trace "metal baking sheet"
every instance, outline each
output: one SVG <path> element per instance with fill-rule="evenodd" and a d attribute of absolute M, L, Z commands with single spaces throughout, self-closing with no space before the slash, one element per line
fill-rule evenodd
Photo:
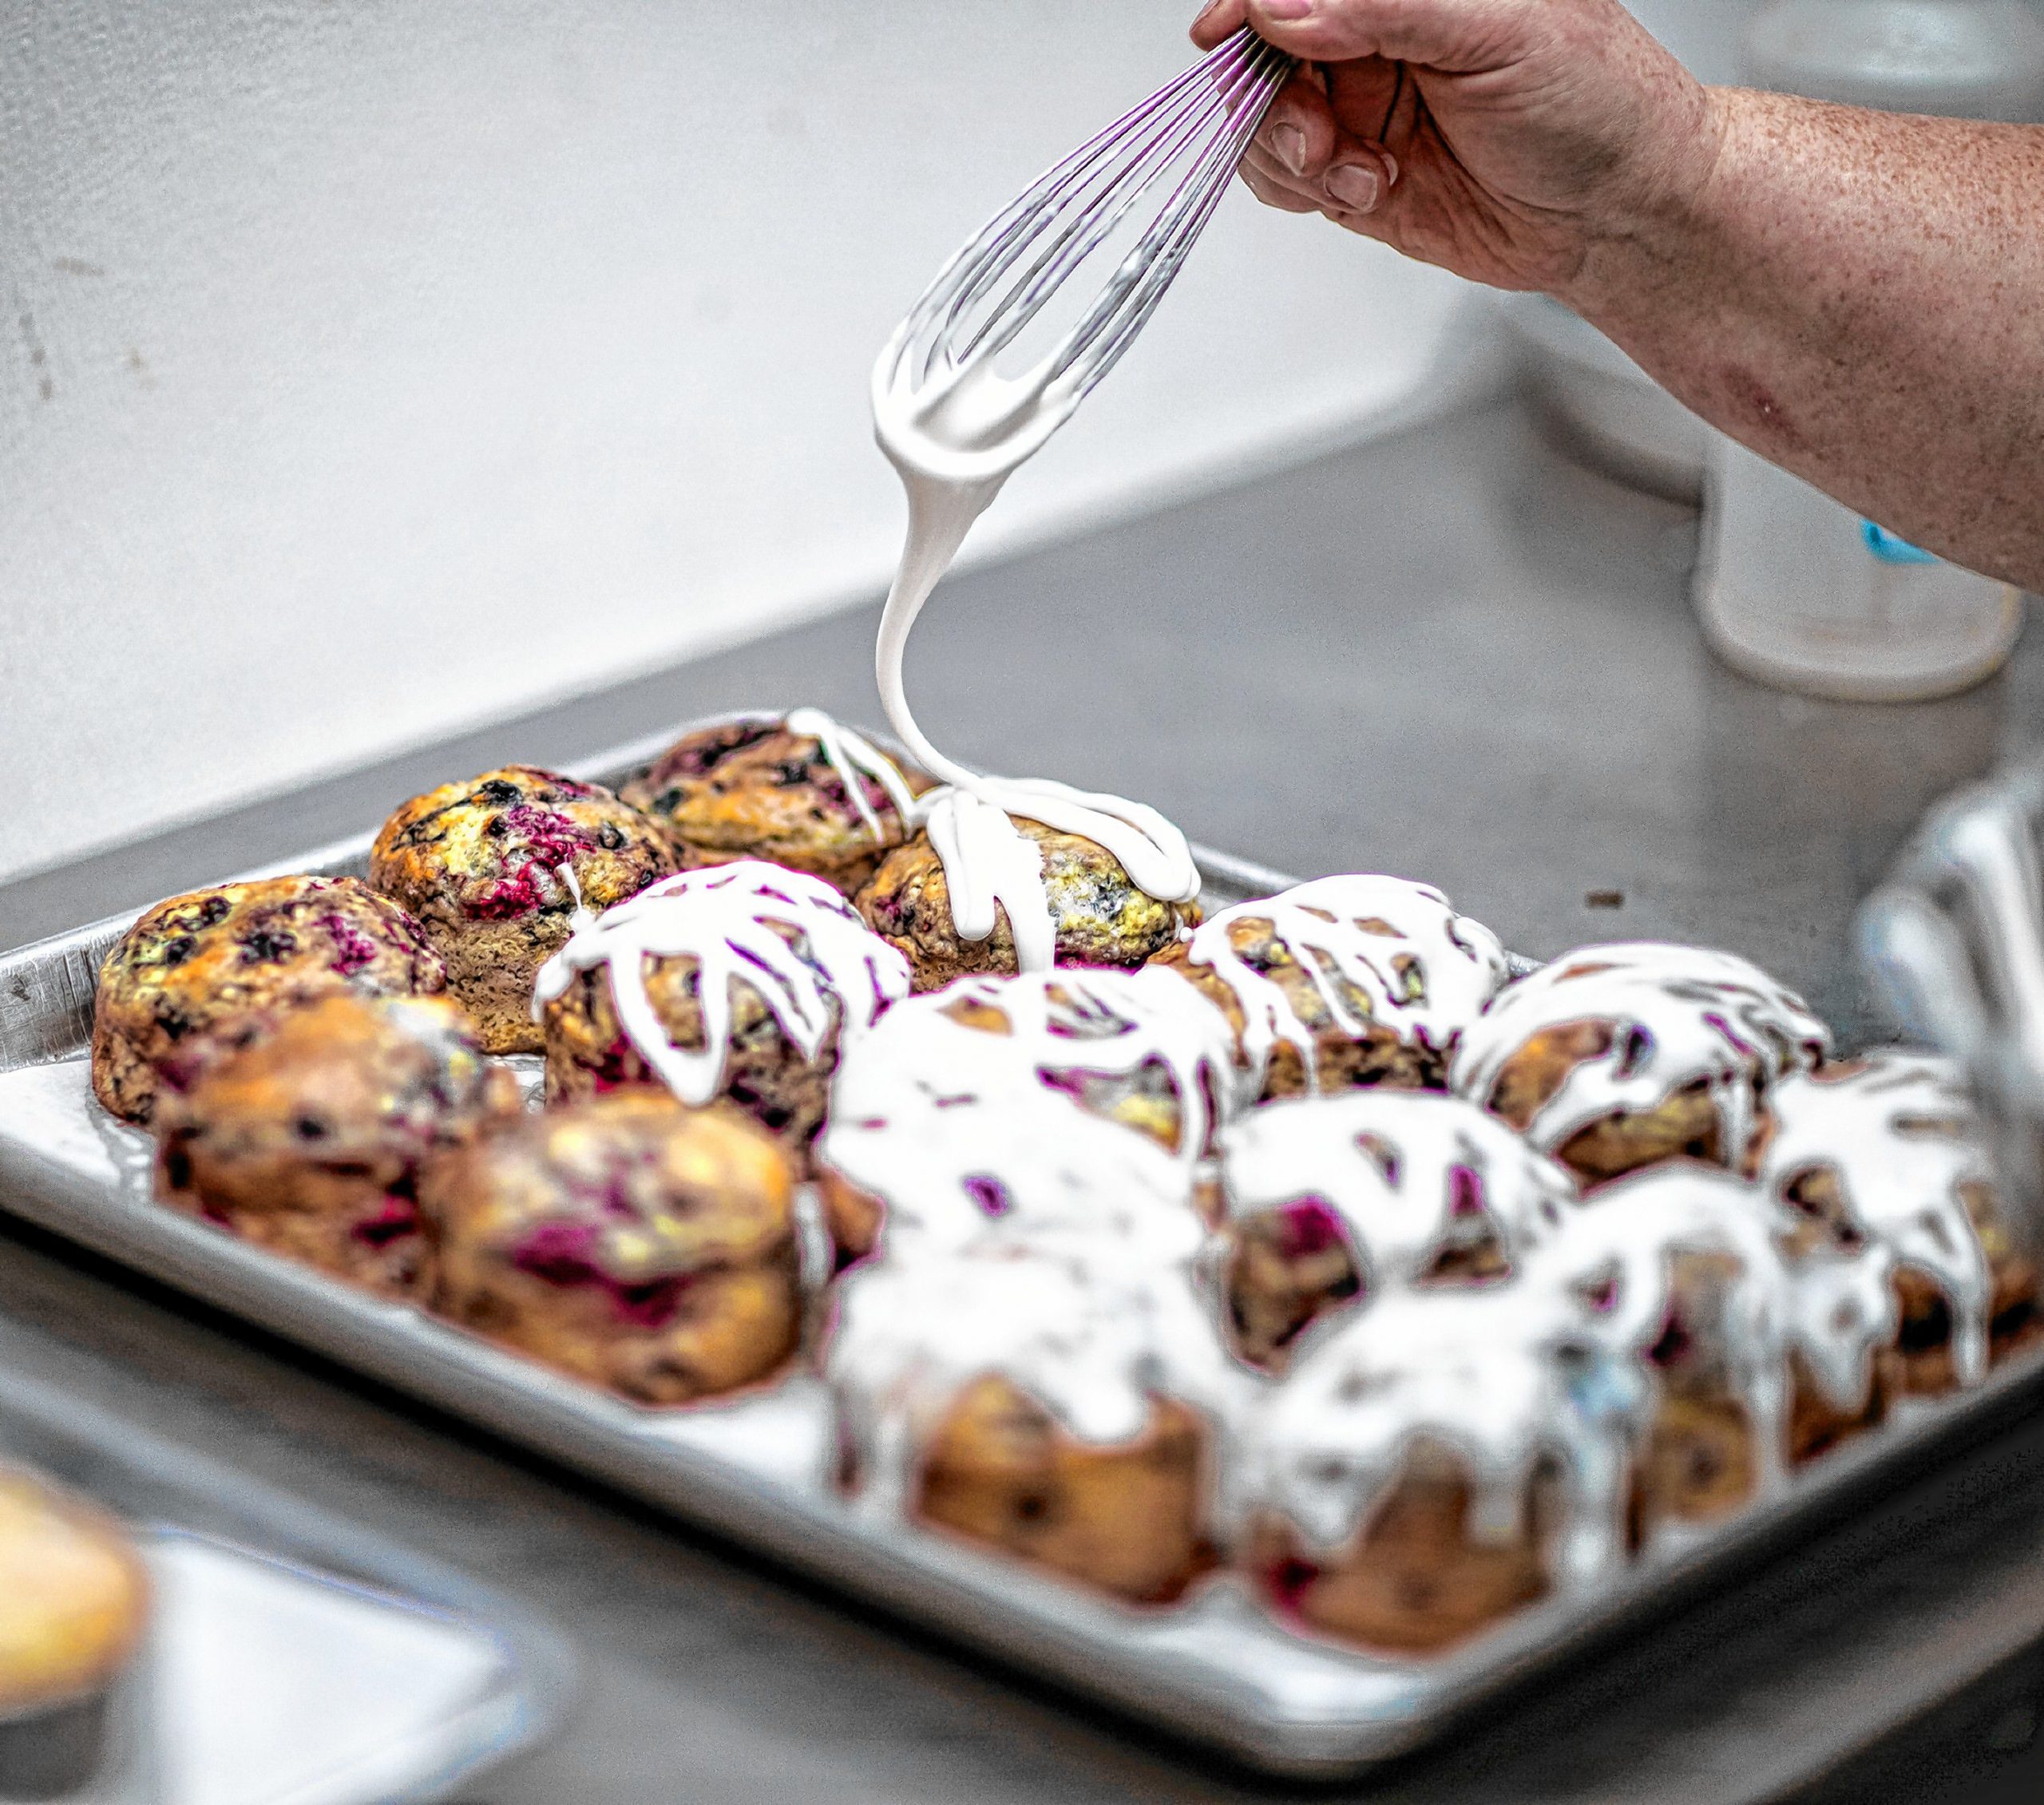
<path fill-rule="evenodd" d="M 1729 1523 L 1664 1543 L 1599 1588 L 1552 1597 L 1446 1657 L 1410 1661 L 1370 1657 L 1282 1627 L 1224 1573 L 1177 1607 L 1126 1606 L 930 1533 L 861 1520 L 830 1486 L 832 1433 L 821 1384 L 804 1375 L 745 1401 L 671 1411 L 644 1409 L 559 1376 L 410 1306 L 382 1301 L 152 1201 L 148 1137 L 109 1118 L 92 1100 L 85 1058 L 94 976 L 106 950 L 133 919 L 98 921 L 0 959 L 0 1205 L 28 1220 L 801 1569 L 1151 1722 L 1276 1774 L 1334 1776 L 1412 1751 L 1496 1694 L 1710 1584 L 1837 1513 L 1868 1489 L 1918 1474 L 1934 1443 L 2002 1410 L 2014 1391 L 2043 1389 L 2037 1359 L 2009 1364 L 1963 1397 L 1906 1406 L 1880 1431 L 1848 1444 Z M 1209 908 L 1274 893 L 1293 880 L 1242 860 L 1198 849 Z M 686 726 L 575 766 L 573 774 L 613 785 L 640 768 Z M 364 870 L 370 834 L 265 869 L 337 874 Z"/>
<path fill-rule="evenodd" d="M 442 1567 L 157 1438 L 137 1424 L 8 1370 L 6 1337 L 0 1332 L 0 1458 L 47 1472 L 125 1518 L 150 1573 L 154 1596 L 151 1625 L 133 1668 L 118 1684 L 106 1746 L 69 1791 L 26 1794 L 53 1805 L 370 1805 L 441 1798 L 546 1733 L 561 1716 L 572 1681 L 573 1658 L 554 1631 Z"/>

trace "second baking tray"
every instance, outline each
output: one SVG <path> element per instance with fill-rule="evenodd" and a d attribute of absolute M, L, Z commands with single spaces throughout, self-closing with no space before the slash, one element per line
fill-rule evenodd
<path fill-rule="evenodd" d="M 1836 1513 L 1856 1487 L 1919 1471 L 1927 1446 L 1968 1421 L 1983 1420 L 2044 1376 L 2034 1359 L 2001 1368 L 1977 1391 L 1910 1409 L 1725 1524 L 1653 1553 L 1597 1588 L 1558 1595 L 1445 1657 L 1405 1661 L 1369 1657 L 1288 1631 L 1224 1577 L 1175 1608 L 1127 1607 L 910 1526 L 876 1525 L 848 1510 L 830 1485 L 834 1435 L 821 1385 L 806 1376 L 737 1403 L 663 1412 L 638 1407 L 555 1374 L 408 1306 L 389 1303 L 250 1246 L 151 1201 L 148 1137 L 109 1118 L 92 1100 L 86 1058 L 94 976 L 105 952 L 133 917 L 95 923 L 0 960 L 0 1202 L 15 1213 L 659 1505 L 1142 1718 L 1276 1773 L 1329 1776 L 1416 1748 L 1486 1699 L 1751 1559 L 1758 1550 Z M 1243 861 L 1200 851 L 1209 908 L 1272 893 L 1290 880 Z M 271 868 L 331 874 L 364 870 L 369 834 Z M 667 734 L 577 766 L 576 775 L 616 784 L 669 742 Z"/>

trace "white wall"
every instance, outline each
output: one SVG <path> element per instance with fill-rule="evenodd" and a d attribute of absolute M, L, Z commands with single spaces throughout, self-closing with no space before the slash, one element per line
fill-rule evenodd
<path fill-rule="evenodd" d="M 867 433 L 865 372 L 889 327 L 965 232 L 1048 162 L 1185 61 L 1186 0 L 833 0 L 750 10 L 681 0 L 42 0 L 10 10 L 0 58 L 0 879 L 873 592 L 892 564 L 900 502 Z M 989 522 L 980 554 L 1338 437 L 1432 390 L 1462 357 L 1452 282 L 1233 196 L 1148 338 Z"/>

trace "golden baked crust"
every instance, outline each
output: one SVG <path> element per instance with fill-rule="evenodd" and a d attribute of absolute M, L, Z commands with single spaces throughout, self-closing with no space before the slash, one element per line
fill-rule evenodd
<path fill-rule="evenodd" d="M 919 1521 L 1135 1601 L 1169 1602 L 1214 1561 L 1203 1526 L 1204 1473 L 1211 1455 L 1207 1427 L 1196 1412 L 1174 1399 L 1155 1399 L 1143 1431 L 1131 1441 L 1104 1447 L 1074 1437 L 1037 1401 L 1005 1378 L 988 1374 L 964 1388 L 922 1452 L 913 1508 Z"/>
<path fill-rule="evenodd" d="M 518 1120 L 502 1122 L 428 1169 L 421 1197 L 438 1263 L 437 1308 L 452 1319 L 566 1372 L 649 1404 L 677 1404 L 732 1391 L 773 1376 L 796 1350 L 802 1313 L 790 1162 L 773 1138 L 729 1108 L 692 1110 L 665 1093 L 632 1087 Z"/>
<path fill-rule="evenodd" d="M 790 1041 L 766 1001 L 751 984 L 735 981 L 730 987 L 730 1022 L 723 1095 L 781 1140 L 800 1166 L 806 1167 L 810 1146 L 823 1122 L 838 1056 L 838 1027 L 829 1031 L 813 1062 Z M 564 993 L 546 1005 L 541 1026 L 545 1053 L 547 1095 L 550 1102 L 568 1101 L 634 1085 L 667 1087 L 632 1043 L 617 1016 L 607 968 L 576 972 Z M 697 959 L 683 954 L 644 961 L 646 995 L 664 1031 L 675 1047 L 700 1053 L 708 1044 L 699 996 Z M 765 924 L 798 948 L 798 929 L 770 920 Z M 837 1022 L 842 1024 L 842 1004 L 836 1004 Z"/>
<path fill-rule="evenodd" d="M 1436 1440 L 1416 1438 L 1402 1471 L 1347 1547 L 1332 1557 L 1311 1551 L 1281 1515 L 1260 1515 L 1248 1540 L 1248 1563 L 1275 1610 L 1314 1629 L 1371 1650 L 1397 1655 L 1438 1653 L 1463 1642 L 1546 1594 L 1551 1587 L 1549 1481 L 1536 1474 L 1515 1532 L 1504 1541 L 1481 1540 L 1471 1529 L 1472 1494 L 1459 1455 Z"/>
<path fill-rule="evenodd" d="M 816 875 L 850 896 L 869 878 L 886 852 L 903 844 L 906 833 L 893 800 L 878 781 L 862 774 L 858 780 L 881 830 L 877 839 L 815 736 L 792 733 L 778 720 L 727 722 L 684 736 L 620 789 L 621 798 L 663 825 L 686 869 L 753 857 Z M 913 794 L 933 787 L 927 775 L 904 766 L 902 774 Z"/>
<path fill-rule="evenodd" d="M 141 1123 L 151 1119 L 162 1082 L 188 1081 L 224 1036 L 256 1015 L 337 993 L 393 996 L 432 995 L 446 988 L 446 971 L 418 920 L 355 877 L 287 877 L 216 887 L 170 898 L 145 912 L 105 957 L 95 998 L 91 1073 L 96 1096 L 111 1112 Z"/>
<path fill-rule="evenodd" d="M 677 869 L 674 852 L 660 828 L 608 790 L 532 766 L 510 766 L 427 792 L 402 804 L 382 826 L 371 851 L 370 882 L 415 914 L 446 963 L 449 986 L 476 1017 L 484 1050 L 497 1053 L 541 1051 L 541 1031 L 531 1012 L 534 980 L 541 965 L 568 939 L 575 897 L 558 871 L 570 867 L 585 907 L 598 913 Z"/>
<path fill-rule="evenodd" d="M 146 1569 L 128 1536 L 110 1517 L 18 1469 L 0 1468 L 0 1720 L 85 1699 L 110 1685 L 136 1653 L 146 1623 L 150 1598 Z"/>
<path fill-rule="evenodd" d="M 1319 982 L 1301 968 L 1267 920 L 1247 915 L 1227 924 L 1228 940 L 1242 960 L 1278 987 L 1313 1041 L 1316 1070 L 1323 1093 L 1369 1086 L 1412 1089 L 1444 1088 L 1447 1055 L 1439 1049 L 1403 1039 L 1393 1027 L 1376 1023 L 1370 997 L 1336 972 L 1326 976 L 1355 1018 L 1372 1023 L 1361 1038 L 1353 1034 L 1333 1013 Z M 1209 966 L 1192 963 L 1186 945 L 1175 943 L 1161 950 L 1151 961 L 1190 982 L 1228 1018 L 1241 1049 L 1246 1025 L 1242 1002 L 1235 990 Z M 1305 1067 L 1297 1047 L 1281 1039 L 1270 1050 L 1262 1099 L 1305 1094 L 1309 1088 Z"/>
<path fill-rule="evenodd" d="M 1092 841 L 1019 817 L 1015 825 L 1042 849 L 1044 885 L 1056 927 L 1056 957 L 1058 964 L 1133 968 L 1147 962 L 1202 919 L 1198 904 L 1163 902 L 1138 889 L 1113 854 Z M 1013 973 L 1018 968 L 1012 934 L 1004 909 L 997 912 L 994 932 L 984 941 L 961 940 L 952 917 L 948 879 L 926 833 L 920 833 L 888 855 L 854 901 L 869 926 L 908 958 L 917 992 L 937 990 L 968 973 Z"/>
<path fill-rule="evenodd" d="M 391 1296 L 425 1296 L 431 1288 L 417 1203 L 419 1173 L 434 1153 L 467 1142 L 493 1117 L 520 1113 L 523 1105 L 515 1079 L 481 1059 L 465 1011 L 448 998 L 394 999 L 338 995 L 267 1019 L 248 1043 L 219 1059 L 183 1094 L 169 1096 L 157 1119 L 156 1193 L 164 1202 L 224 1225 L 242 1237 Z"/>

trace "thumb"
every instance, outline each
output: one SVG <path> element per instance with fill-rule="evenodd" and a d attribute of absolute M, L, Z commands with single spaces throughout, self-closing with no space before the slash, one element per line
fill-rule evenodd
<path fill-rule="evenodd" d="M 1511 0 L 1246 0 L 1246 21 L 1265 40 L 1303 59 L 1328 63 L 1373 56 L 1452 69 L 1471 67 L 1489 61 L 1506 14 L 1517 9 Z"/>

